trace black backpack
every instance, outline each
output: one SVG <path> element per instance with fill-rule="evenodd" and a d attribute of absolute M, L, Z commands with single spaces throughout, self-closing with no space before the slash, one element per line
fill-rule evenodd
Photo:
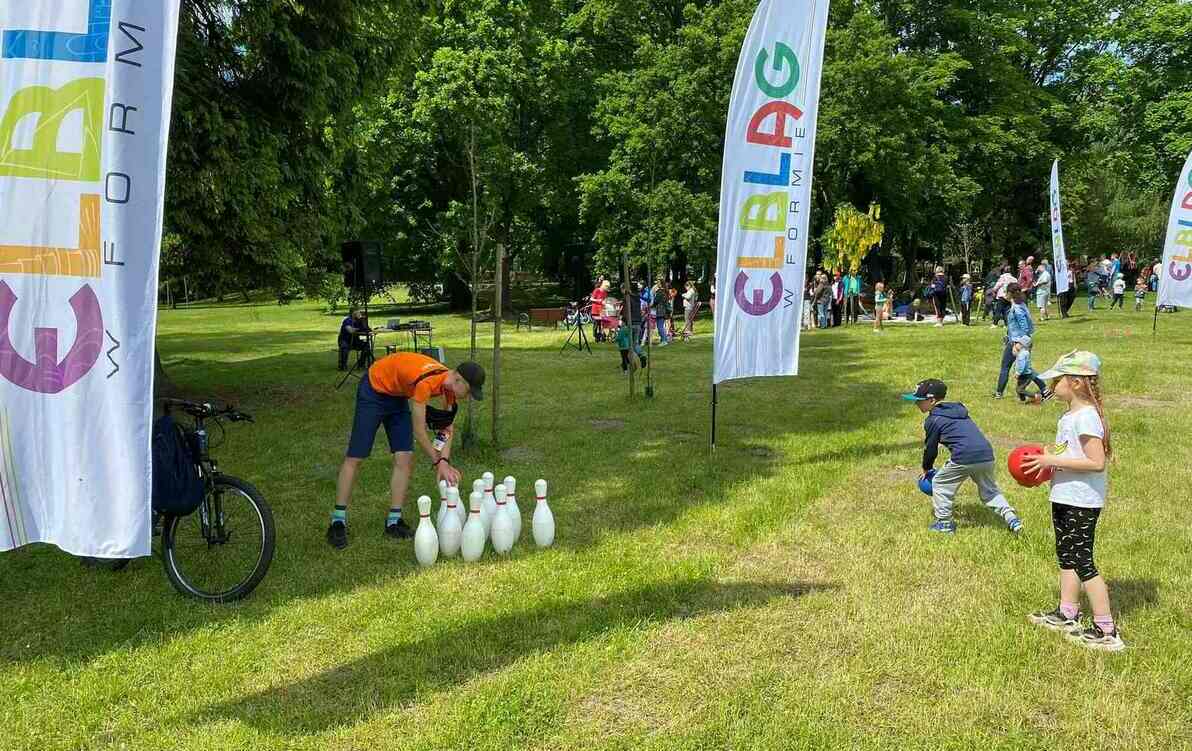
<path fill-rule="evenodd" d="M 204 483 L 201 477 L 195 459 L 184 432 L 168 413 L 154 421 L 152 437 L 152 509 L 159 513 L 177 516 L 184 516 L 193 513 L 201 503 L 204 495 Z"/>

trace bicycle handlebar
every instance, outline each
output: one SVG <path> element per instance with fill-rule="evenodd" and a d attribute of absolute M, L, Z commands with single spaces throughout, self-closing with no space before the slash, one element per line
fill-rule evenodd
<path fill-rule="evenodd" d="M 201 403 L 175 398 L 166 398 L 162 400 L 167 410 L 172 407 L 177 407 L 193 417 L 205 419 L 212 418 L 225 418 L 232 422 L 254 422 L 253 417 L 249 414 L 237 411 L 230 405 L 220 409 L 209 403 Z"/>

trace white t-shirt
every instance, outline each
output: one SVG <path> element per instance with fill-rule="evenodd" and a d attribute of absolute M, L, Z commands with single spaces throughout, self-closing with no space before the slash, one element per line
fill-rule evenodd
<path fill-rule="evenodd" d="M 1126 284 L 1123 279 L 1115 279 L 1113 287 L 1115 294 L 1122 294 L 1125 292 Z"/>
<path fill-rule="evenodd" d="M 1104 507 L 1107 489 L 1106 472 L 1073 471 L 1056 468 L 1051 484 L 1050 501 L 1056 503 L 1085 508 L 1099 508 Z M 1072 413 L 1065 413 L 1059 420 L 1054 454 L 1066 458 L 1086 459 L 1080 440 L 1081 436 L 1104 438 L 1104 428 L 1097 410 L 1092 406 L 1082 408 Z"/>
<path fill-rule="evenodd" d="M 1047 287 L 1051 281 L 1051 275 L 1044 267 L 1036 277 L 1035 284 L 1036 282 L 1036 287 Z"/>

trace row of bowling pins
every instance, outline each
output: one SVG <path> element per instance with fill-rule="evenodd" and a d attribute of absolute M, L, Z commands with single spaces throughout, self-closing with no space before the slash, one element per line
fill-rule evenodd
<path fill-rule="evenodd" d="M 431 521 L 431 498 L 423 495 L 418 501 L 420 520 L 415 535 L 414 547 L 417 560 L 423 566 L 430 566 L 436 561 L 440 552 L 449 558 L 460 552 L 465 561 L 476 561 L 482 556 L 487 543 L 491 540 L 494 550 L 501 555 L 508 554 L 521 535 L 522 519 L 516 499 L 516 479 L 507 476 L 503 483 L 494 486 L 494 474 L 488 472 L 474 482 L 467 514 L 463 509 L 458 488 L 448 486 L 440 480 L 441 503 L 436 524 Z M 553 543 L 555 528 L 554 519 L 547 500 L 547 482 L 540 479 L 535 483 L 536 506 L 532 521 L 532 534 L 538 547 L 546 548 Z"/>

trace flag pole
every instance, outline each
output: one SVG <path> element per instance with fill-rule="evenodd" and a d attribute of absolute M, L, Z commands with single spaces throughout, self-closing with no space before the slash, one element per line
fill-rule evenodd
<path fill-rule="evenodd" d="M 1156 300 L 1155 305 L 1152 334 L 1154 339 L 1157 335 L 1157 322 L 1159 310 L 1159 303 L 1157 299 Z"/>
<path fill-rule="evenodd" d="M 717 385 L 713 382 L 712 389 L 711 416 L 711 449 L 714 453 L 716 449 L 716 438 L 718 395 Z"/>

